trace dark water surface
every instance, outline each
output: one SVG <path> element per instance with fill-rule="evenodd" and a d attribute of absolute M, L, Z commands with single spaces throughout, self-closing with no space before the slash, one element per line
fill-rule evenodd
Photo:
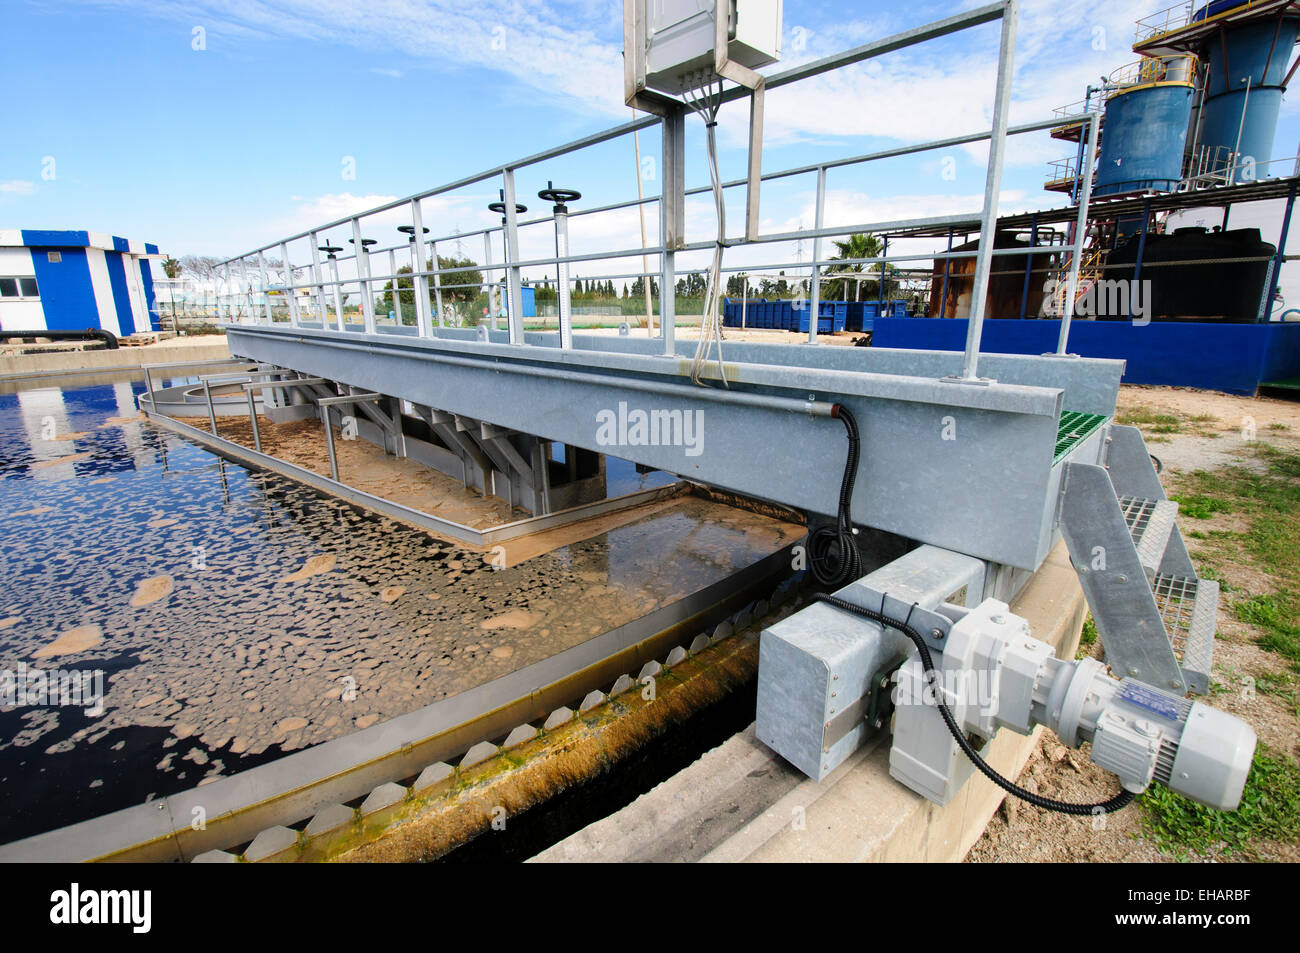
<path fill-rule="evenodd" d="M 144 384 L 120 379 L 114 383 L 34 386 L 0 396 L 0 677 L 8 676 L 8 696 L 0 700 L 0 843 L 171 793 L 390 718 L 530 664 L 723 578 L 787 543 L 791 527 L 693 497 L 630 524 L 496 572 L 475 553 L 325 497 L 276 475 L 246 470 L 135 418 L 134 399 Z M 88 713 L 84 699 L 19 698 L 16 681 L 24 670 L 79 672 L 103 688 L 102 713 Z M 647 479 L 611 459 L 611 493 L 626 492 Z"/>

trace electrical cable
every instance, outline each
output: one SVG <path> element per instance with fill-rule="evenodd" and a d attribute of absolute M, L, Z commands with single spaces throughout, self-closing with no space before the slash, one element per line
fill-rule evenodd
<path fill-rule="evenodd" d="M 693 86 L 683 91 L 683 98 L 689 107 L 698 114 L 705 123 L 706 131 L 708 163 L 718 227 L 714 253 L 707 275 L 706 290 L 701 322 L 700 334 L 691 366 L 691 379 L 696 385 L 704 386 L 702 375 L 704 365 L 709 359 L 716 344 L 718 364 L 722 364 L 722 334 L 720 312 L 722 293 L 722 264 L 725 245 L 725 203 L 718 161 L 716 135 L 717 118 L 722 102 L 723 85 L 720 77 L 713 79 L 704 71 L 700 71 Z M 730 387 L 725 375 L 719 373 L 724 387 Z M 664 289 L 665 294 L 674 293 L 674 289 Z"/>
<path fill-rule="evenodd" d="M 825 602 L 837 608 L 902 632 L 913 642 L 919 653 L 927 681 L 933 691 L 936 705 L 949 731 L 965 755 L 987 778 L 1009 793 L 1037 807 L 1065 814 L 1084 816 L 1109 813 L 1121 809 L 1133 801 L 1135 794 L 1125 789 L 1103 802 L 1088 804 L 1059 801 L 1030 792 L 1000 774 L 982 758 L 966 737 L 941 694 L 942 690 L 929 648 L 921 634 L 905 620 L 894 619 L 881 612 L 860 606 L 830 594 L 819 593 L 814 596 L 815 600 Z"/>
<path fill-rule="evenodd" d="M 849 445 L 842 481 L 835 525 L 821 526 L 809 536 L 809 568 L 817 582 L 826 588 L 839 588 L 861 577 L 861 557 L 851 516 L 851 500 L 860 457 L 860 434 L 856 420 L 850 410 L 837 403 L 832 409 L 832 416 L 838 417 L 846 427 Z"/>
<path fill-rule="evenodd" d="M 1000 774 L 988 764 L 969 742 L 942 696 L 931 652 L 920 632 L 910 625 L 911 612 L 905 621 L 886 616 L 882 611 L 868 609 L 828 593 L 819 593 L 813 597 L 840 609 L 903 632 L 916 646 L 921 659 L 926 679 L 934 694 L 936 704 L 948 729 L 963 752 L 984 775 L 1007 792 L 1040 808 L 1066 814 L 1084 816 L 1115 811 L 1127 806 L 1134 798 L 1134 793 L 1124 789 L 1104 802 L 1087 804 L 1059 801 L 1030 792 Z M 861 577 L 861 557 L 851 519 L 851 500 L 860 457 L 860 433 L 856 419 L 849 409 L 837 403 L 832 409 L 832 415 L 844 422 L 849 442 L 835 525 L 821 527 L 811 534 L 809 540 L 809 568 L 819 584 L 829 588 L 839 588 Z"/>

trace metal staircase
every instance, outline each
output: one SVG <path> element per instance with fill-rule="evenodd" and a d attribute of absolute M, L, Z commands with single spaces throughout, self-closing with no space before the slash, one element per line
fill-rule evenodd
<path fill-rule="evenodd" d="M 1112 425 L 1108 433 L 1104 465 L 1065 462 L 1061 495 L 1061 529 L 1093 615 L 1108 663 L 1119 677 L 1130 676 L 1174 691 L 1208 692 L 1219 587 L 1215 581 L 1197 578 L 1176 521 L 1178 505 L 1166 498 L 1142 436 L 1136 428 Z"/>
<path fill-rule="evenodd" d="M 1076 303 L 1087 293 L 1088 289 L 1100 279 L 1102 274 L 1102 258 L 1105 250 L 1101 248 L 1087 248 L 1082 254 L 1078 279 L 1075 294 Z M 1070 268 L 1070 256 L 1067 255 L 1061 268 L 1051 302 L 1048 306 L 1050 314 L 1059 317 L 1065 313 L 1068 293 L 1068 279 Z"/>

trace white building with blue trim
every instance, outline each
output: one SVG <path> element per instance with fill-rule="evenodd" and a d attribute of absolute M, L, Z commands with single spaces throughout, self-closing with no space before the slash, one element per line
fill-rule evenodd
<path fill-rule="evenodd" d="M 157 246 L 90 231 L 62 230 L 0 229 L 0 331 L 105 329 L 120 337 L 139 332 L 162 330 L 155 300 L 153 270 L 163 258 Z"/>

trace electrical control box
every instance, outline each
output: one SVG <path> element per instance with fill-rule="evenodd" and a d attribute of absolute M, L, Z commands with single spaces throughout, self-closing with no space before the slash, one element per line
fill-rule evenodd
<path fill-rule="evenodd" d="M 674 96 L 697 85 L 700 70 L 710 79 L 714 78 L 715 9 L 720 2 L 728 18 L 728 58 L 752 70 L 779 60 L 782 28 L 782 0 L 632 0 L 642 5 L 645 29 L 645 87 Z"/>

